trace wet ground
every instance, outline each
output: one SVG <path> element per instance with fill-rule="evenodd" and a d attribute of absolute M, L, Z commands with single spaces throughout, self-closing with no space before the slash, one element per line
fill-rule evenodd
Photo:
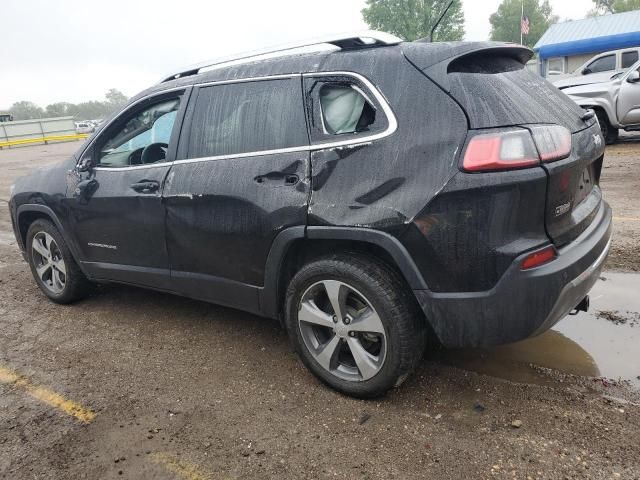
<path fill-rule="evenodd" d="M 564 319 L 551 330 L 537 337 L 516 343 L 486 350 L 452 350 L 441 352 L 436 358 L 457 367 L 513 381 L 551 385 L 555 380 L 541 371 L 540 367 L 572 375 L 590 377 L 603 377 L 628 386 L 633 390 L 640 390 L 640 273 L 604 273 L 591 292 L 591 305 L 589 313 L 581 312 Z"/>
<path fill-rule="evenodd" d="M 135 479 L 338 478 L 452 478 L 640 478 L 640 283 L 638 246 L 640 242 L 640 143 L 633 138 L 607 149 L 602 187 L 617 216 L 613 251 L 601 280 L 592 291 L 591 312 L 565 318 L 553 330 L 534 339 L 494 349 L 432 352 L 405 384 L 382 399 L 369 402 L 349 399 L 323 387 L 302 367 L 276 323 L 233 310 L 168 295 L 120 286 L 105 286 L 89 299 L 71 306 L 54 306 L 37 290 L 12 238 L 6 204 L 9 184 L 16 175 L 67 156 L 78 144 L 63 144 L 0 152 L 0 479 L 125 478 Z"/>

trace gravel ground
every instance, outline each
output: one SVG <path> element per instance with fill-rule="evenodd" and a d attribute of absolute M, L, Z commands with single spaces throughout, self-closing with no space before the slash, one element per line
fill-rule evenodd
<path fill-rule="evenodd" d="M 570 375 L 557 370 L 527 365 L 542 381 L 511 381 L 457 368 L 436 357 L 427 358 L 403 387 L 376 401 L 351 400 L 322 386 L 302 367 L 276 323 L 240 312 L 186 299 L 128 287 L 105 286 L 88 299 L 72 306 L 54 306 L 39 292 L 12 238 L 6 203 L 9 185 L 16 175 L 68 155 L 78 144 L 63 144 L 0 152 L 0 420 L 0 477 L 14 479 L 48 478 L 213 479 L 260 478 L 452 479 L 467 478 L 640 478 L 640 401 L 638 394 L 618 382 Z M 616 214 L 615 238 L 608 269 L 639 271 L 638 246 L 640 218 L 640 142 L 630 141 L 608 148 L 601 185 Z M 70 400 L 92 412 L 90 421 L 80 421 L 77 407 Z"/>

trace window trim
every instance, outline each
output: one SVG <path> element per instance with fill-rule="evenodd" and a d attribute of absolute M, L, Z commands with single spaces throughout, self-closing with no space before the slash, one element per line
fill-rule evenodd
<path fill-rule="evenodd" d="M 270 150 L 246 152 L 245 153 L 193 158 L 174 160 L 173 164 L 182 164 L 221 160 L 227 160 L 239 158 L 246 158 L 284 153 L 306 152 L 365 144 L 390 136 L 397 130 L 398 123 L 393 111 L 381 92 L 364 76 L 355 72 L 343 71 L 329 71 L 327 72 L 315 72 L 299 74 L 276 75 L 210 82 L 205 82 L 194 84 L 195 87 L 208 86 L 235 83 L 242 83 L 256 81 L 287 78 L 293 78 L 349 76 L 358 80 L 372 93 L 380 105 L 388 120 L 387 130 L 371 135 L 327 143 L 315 143 L 311 142 L 307 145 Z"/>
<path fill-rule="evenodd" d="M 369 135 L 331 142 L 311 142 L 307 145 L 262 151 L 253 151 L 244 153 L 194 158 L 176 159 L 158 164 L 138 165 L 123 167 L 94 167 L 94 170 L 103 171 L 127 171 L 137 169 L 156 168 L 191 163 L 262 156 L 283 153 L 308 152 L 336 148 L 342 148 L 370 143 L 387 137 L 395 133 L 398 127 L 398 121 L 391 107 L 384 96 L 374 85 L 370 80 L 361 74 L 350 71 L 322 71 L 315 72 L 292 74 L 273 75 L 207 82 L 201 82 L 155 92 L 140 98 L 106 124 L 99 132 L 104 132 L 108 128 L 125 113 L 130 111 L 141 103 L 172 92 L 184 90 L 184 110 L 181 117 L 176 119 L 176 123 L 179 123 L 179 143 L 184 141 L 183 135 L 185 127 L 190 128 L 187 124 L 188 110 L 193 106 L 191 95 L 193 87 L 201 87 L 268 80 L 291 78 L 330 77 L 342 76 L 354 78 L 362 83 L 379 104 L 387 119 L 388 124 L 386 130 Z M 78 164 L 89 149 L 93 147 L 99 135 L 92 140 L 79 157 Z M 176 157 L 180 151 L 176 150 Z M 180 145 L 175 146 L 179 149 Z"/>

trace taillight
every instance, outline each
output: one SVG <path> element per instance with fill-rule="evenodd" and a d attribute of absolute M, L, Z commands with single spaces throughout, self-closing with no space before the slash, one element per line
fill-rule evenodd
<path fill-rule="evenodd" d="M 507 170 L 531 167 L 540 165 L 540 162 L 549 162 L 568 157 L 571 151 L 571 133 L 566 128 L 556 125 L 530 127 L 532 130 L 521 128 L 505 131 L 500 131 L 473 136 L 467 145 L 463 161 L 464 170 L 471 172 Z"/>
<path fill-rule="evenodd" d="M 563 159 L 569 156 L 571 152 L 572 142 L 571 133 L 567 128 L 557 125 L 532 127 L 531 131 L 542 162 L 550 162 Z"/>
<path fill-rule="evenodd" d="M 537 251 L 530 254 L 522 260 L 521 265 L 521 269 L 525 270 L 537 267 L 547 263 L 555 259 L 557 255 L 555 248 L 553 246 L 549 246 Z"/>
<path fill-rule="evenodd" d="M 463 162 L 463 168 L 468 171 L 502 170 L 527 167 L 539 164 L 539 159 L 530 134 L 527 130 L 514 130 L 505 132 L 499 132 L 474 136 L 468 143 Z"/>

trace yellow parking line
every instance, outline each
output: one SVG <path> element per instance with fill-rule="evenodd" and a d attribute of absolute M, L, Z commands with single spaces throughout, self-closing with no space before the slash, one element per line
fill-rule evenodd
<path fill-rule="evenodd" d="M 615 221 L 640 221 L 640 217 L 620 217 L 614 216 L 613 219 Z"/>
<path fill-rule="evenodd" d="M 91 422 L 95 417 L 95 413 L 71 400 L 67 399 L 63 396 L 42 386 L 32 384 L 28 379 L 5 367 L 0 366 L 0 383 L 12 385 L 23 390 L 32 397 L 60 410 L 69 415 L 85 423 Z"/>
<path fill-rule="evenodd" d="M 185 480 L 209 480 L 211 476 L 201 470 L 195 465 L 178 459 L 166 453 L 156 453 L 152 455 L 152 460 L 163 466 L 168 471 L 174 474 L 178 477 Z"/>

